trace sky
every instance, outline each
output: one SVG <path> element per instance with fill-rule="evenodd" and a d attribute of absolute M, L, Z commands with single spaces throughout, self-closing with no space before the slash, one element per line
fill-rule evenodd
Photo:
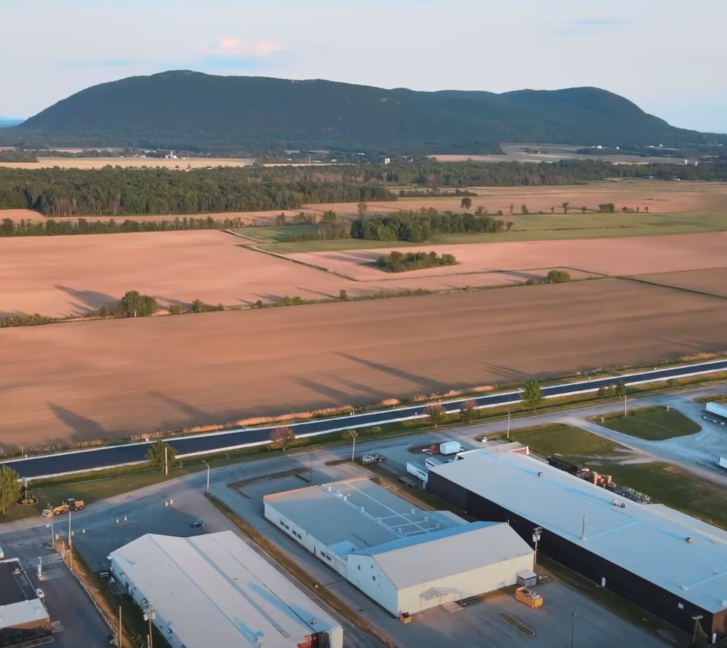
<path fill-rule="evenodd" d="M 269 76 L 296 79 L 320 78 L 385 87 L 407 87 L 419 90 L 462 89 L 500 92 L 524 88 L 549 89 L 579 86 L 597 86 L 626 96 L 644 109 L 678 126 L 727 133 L 727 85 L 723 71 L 727 50 L 724 26 L 727 22 L 727 0 L 452 0 L 0 0 L 0 115 L 25 118 L 90 85 L 173 69 L 190 69 L 214 74 Z"/>

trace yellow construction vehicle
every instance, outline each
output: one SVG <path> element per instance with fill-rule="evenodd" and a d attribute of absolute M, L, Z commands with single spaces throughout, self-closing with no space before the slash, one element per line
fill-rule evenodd
<path fill-rule="evenodd" d="M 82 500 L 77 500 L 73 498 L 69 498 L 60 505 L 55 507 L 50 505 L 41 513 L 45 517 L 54 517 L 65 514 L 69 512 L 74 512 L 83 510 L 85 507 L 85 502 Z"/>

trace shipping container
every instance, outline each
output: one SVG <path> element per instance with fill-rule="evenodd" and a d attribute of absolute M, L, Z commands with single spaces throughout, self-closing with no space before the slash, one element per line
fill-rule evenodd
<path fill-rule="evenodd" d="M 727 419 L 727 406 L 716 403 L 710 402 L 706 404 L 706 411 L 717 416 Z"/>

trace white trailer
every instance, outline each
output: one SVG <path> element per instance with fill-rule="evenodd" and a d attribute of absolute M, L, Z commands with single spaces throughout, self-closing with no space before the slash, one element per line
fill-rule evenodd
<path fill-rule="evenodd" d="M 450 441 L 441 443 L 439 447 L 439 451 L 441 455 L 453 455 L 458 453 L 462 451 L 462 446 L 460 442 L 456 441 Z"/>
<path fill-rule="evenodd" d="M 721 457 L 719 457 L 718 461 L 718 465 L 723 468 L 727 469 L 727 458 Z"/>
<path fill-rule="evenodd" d="M 706 404 L 706 410 L 707 412 L 718 416 L 722 418 L 727 419 L 727 406 L 717 403 L 710 402 Z"/>
<path fill-rule="evenodd" d="M 428 472 L 415 464 L 411 463 L 407 463 L 406 467 L 407 473 L 408 473 L 416 477 L 423 482 L 426 483 L 428 482 Z"/>

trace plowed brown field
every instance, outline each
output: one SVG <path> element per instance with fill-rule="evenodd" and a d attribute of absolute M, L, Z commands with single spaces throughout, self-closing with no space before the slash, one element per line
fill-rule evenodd
<path fill-rule="evenodd" d="M 683 272 L 667 272 L 649 275 L 641 275 L 636 278 L 662 285 L 696 291 L 727 298 L 727 267 L 707 269 Z M 727 255 L 724 255 L 722 263 L 727 262 Z"/>
<path fill-rule="evenodd" d="M 250 415 L 293 412 L 338 404 L 370 402 L 393 396 L 410 396 L 476 385 L 520 382 L 532 376 L 559 375 L 605 366 L 647 362 L 727 349 L 727 300 L 612 279 L 558 285 L 375 301 L 145 319 L 90 322 L 0 330 L 0 439 L 3 447 L 126 436 L 131 433 L 234 420 Z"/>
<path fill-rule="evenodd" d="M 501 270 L 513 271 L 549 267 L 563 267 L 576 268 L 586 272 L 621 276 L 661 272 L 672 272 L 715 268 L 727 263 L 727 231 L 718 233 L 624 238 L 513 242 L 452 245 L 417 246 L 416 251 L 454 254 L 459 265 L 418 270 L 416 277 L 432 277 L 468 273 L 483 273 Z M 397 249 L 407 251 L 400 246 L 387 249 L 290 254 L 290 258 L 326 268 L 361 281 L 370 281 L 382 273 L 369 265 L 381 255 Z"/>

